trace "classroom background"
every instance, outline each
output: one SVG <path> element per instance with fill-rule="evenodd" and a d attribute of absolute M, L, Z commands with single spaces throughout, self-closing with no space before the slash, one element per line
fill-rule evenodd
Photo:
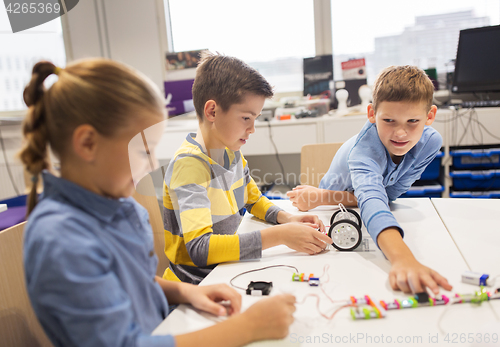
<path fill-rule="evenodd" d="M 258 70 L 275 88 L 275 98 L 266 102 L 254 132 L 242 151 L 249 163 L 252 175 L 265 195 L 272 199 L 285 200 L 287 191 L 302 183 L 317 185 L 330 163 L 336 145 L 344 142 L 357 133 L 366 121 L 366 105 L 370 102 L 371 86 L 378 72 L 388 65 L 415 65 L 425 70 L 435 85 L 435 103 L 439 108 L 433 126 L 443 136 L 443 148 L 438 156 L 403 198 L 437 198 L 434 208 L 448 214 L 441 220 L 432 220 L 432 226 L 454 223 L 450 206 L 474 199 L 483 200 L 458 206 L 458 211 L 486 210 L 490 219 L 500 196 L 500 53 L 500 0 L 407 1 L 395 0 L 363 1 L 307 0 L 210 0 L 148 0 L 144 1 L 116 0 L 80 1 L 66 14 L 29 29 L 13 33 L 6 6 L 0 10 L 0 232 L 23 222 L 25 214 L 25 195 L 31 183 L 16 155 L 21 147 L 21 122 L 26 109 L 21 95 L 36 61 L 48 60 L 61 67 L 74 60 L 89 57 L 105 57 L 129 64 L 150 78 L 164 94 L 169 117 L 166 129 L 156 153 L 162 167 L 150 173 L 144 194 L 155 198 L 160 212 L 164 169 L 187 134 L 198 129 L 190 92 L 200 51 L 207 50 L 238 57 Z M 471 247 L 462 231 L 455 231 L 455 246 L 447 245 L 457 262 L 446 265 L 469 267 L 477 257 L 478 248 L 469 257 L 463 248 Z M 417 199 L 410 205 L 425 212 L 431 206 Z M 52 167 L 57 171 L 57 159 L 52 155 Z M 47 84 L 53 83 L 56 77 L 51 75 Z M 447 204 L 444 199 L 458 201 Z M 450 236 L 443 231 L 442 239 Z"/>

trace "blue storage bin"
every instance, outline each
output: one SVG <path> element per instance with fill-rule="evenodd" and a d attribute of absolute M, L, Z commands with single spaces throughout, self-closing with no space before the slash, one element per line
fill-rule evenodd
<path fill-rule="evenodd" d="M 482 198 L 486 199 L 493 198 L 500 198 L 500 192 L 499 190 L 495 190 L 493 191 L 454 191 L 450 192 L 450 197 L 453 198 Z"/>
<path fill-rule="evenodd" d="M 423 172 L 420 178 L 420 180 L 433 180 L 438 179 L 440 171 L 441 163 L 441 158 L 443 157 L 444 153 L 440 151 L 439 151 L 435 158 L 431 162 L 426 168 Z"/>
<path fill-rule="evenodd" d="M 402 198 L 411 197 L 441 197 L 441 194 L 444 190 L 444 186 L 437 184 L 433 185 L 415 186 L 410 187 L 410 188 L 405 194 L 401 195 Z"/>
<path fill-rule="evenodd" d="M 480 189 L 487 190 L 500 189 L 500 170 L 484 170 L 474 171 L 469 170 L 465 171 L 454 171 L 449 174 L 453 179 L 453 183 L 454 189 L 461 190 Z"/>
<path fill-rule="evenodd" d="M 451 151 L 450 154 L 453 158 L 453 164 L 454 168 L 460 169 L 481 168 L 500 168 L 500 148 L 492 148 L 490 149 L 460 150 Z"/>

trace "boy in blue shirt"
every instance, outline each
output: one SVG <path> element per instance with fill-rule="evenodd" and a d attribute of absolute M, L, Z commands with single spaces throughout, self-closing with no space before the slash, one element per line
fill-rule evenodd
<path fill-rule="evenodd" d="M 452 288 L 444 277 L 433 270 L 419 263 L 403 241 L 403 231 L 390 211 L 389 202 L 394 200 L 407 191 L 434 158 L 442 146 L 442 139 L 439 133 L 429 126 L 435 119 L 437 108 L 432 103 L 434 85 L 421 69 L 411 66 L 391 66 L 381 72 L 374 83 L 373 102 L 367 107 L 368 120 L 359 133 L 344 143 L 335 156 L 328 171 L 321 181 L 319 187 L 299 186 L 287 194 L 294 205 L 303 211 L 322 205 L 343 204 L 349 206 L 360 206 L 361 216 L 371 236 L 392 264 L 389 280 L 393 290 L 399 289 L 405 292 L 422 292 L 427 286 L 435 293 L 439 293 L 438 285 L 449 291 Z"/>

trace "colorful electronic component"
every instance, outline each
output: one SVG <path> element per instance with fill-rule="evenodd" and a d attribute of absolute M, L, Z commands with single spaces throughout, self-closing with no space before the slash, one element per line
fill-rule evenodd
<path fill-rule="evenodd" d="M 315 277 L 310 277 L 308 282 L 309 284 L 309 286 L 319 286 L 320 282 L 319 283 L 319 278 Z"/>
<path fill-rule="evenodd" d="M 319 278 L 320 277 L 313 277 L 315 276 L 311 273 L 308 277 L 303 273 L 294 273 L 292 277 L 292 280 L 296 282 L 309 282 L 309 285 L 312 286 L 319 286 L 320 281 Z"/>
<path fill-rule="evenodd" d="M 488 286 L 491 284 L 488 282 L 489 276 L 490 275 L 478 273 L 477 272 L 465 271 L 462 275 L 462 282 L 465 283 L 482 286 Z"/>
<path fill-rule="evenodd" d="M 372 300 L 369 296 L 365 296 L 362 298 L 356 298 L 351 295 L 351 303 L 356 306 L 351 309 L 351 316 L 355 319 L 367 319 L 386 318 L 386 310 L 381 306 Z M 369 307 L 359 307 L 365 305 Z"/>
<path fill-rule="evenodd" d="M 395 310 L 430 306 L 447 305 L 451 300 L 443 294 L 440 298 L 432 298 L 425 292 L 416 294 L 414 297 L 402 300 L 395 299 L 393 302 L 380 301 L 380 305 L 377 304 L 367 296 L 357 299 L 353 297 L 350 298 L 351 306 L 356 306 L 351 309 L 351 316 L 355 319 L 367 319 L 384 318 L 388 310 Z M 480 304 L 484 301 L 500 299 L 500 295 L 494 295 L 482 288 L 473 294 L 455 294 L 456 299 L 454 303 L 471 303 Z"/>

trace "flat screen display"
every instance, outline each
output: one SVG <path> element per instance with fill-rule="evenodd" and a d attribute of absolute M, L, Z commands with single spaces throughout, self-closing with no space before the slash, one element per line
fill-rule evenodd
<path fill-rule="evenodd" d="M 500 91 L 500 25 L 498 26 L 493 26 L 462 30 L 461 29 L 460 33 L 452 90 L 455 93 L 468 92 L 495 92 Z"/>

